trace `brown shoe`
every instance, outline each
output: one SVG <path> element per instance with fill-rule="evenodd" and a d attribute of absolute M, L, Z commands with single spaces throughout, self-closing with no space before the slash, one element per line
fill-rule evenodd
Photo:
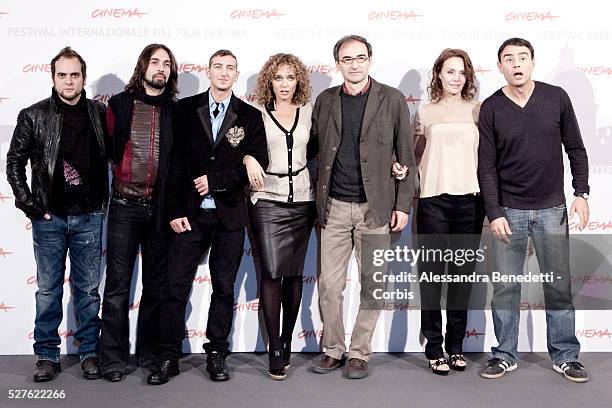
<path fill-rule="evenodd" d="M 344 365 L 345 363 L 345 358 L 340 359 L 336 359 L 325 354 L 318 357 L 313 361 L 312 370 L 316 373 L 324 374 L 332 371 Z"/>
<path fill-rule="evenodd" d="M 367 377 L 369 373 L 368 370 L 368 364 L 366 361 L 356 358 L 351 358 L 348 360 L 348 364 L 345 370 L 345 374 L 346 378 L 351 379 L 359 379 Z"/>

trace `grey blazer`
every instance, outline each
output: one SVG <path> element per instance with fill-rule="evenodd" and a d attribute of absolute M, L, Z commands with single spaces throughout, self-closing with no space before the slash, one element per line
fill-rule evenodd
<path fill-rule="evenodd" d="M 360 148 L 361 171 L 367 201 L 378 224 L 383 225 L 390 222 L 392 210 L 397 210 L 407 213 L 409 212 L 414 191 L 416 168 L 412 138 L 412 131 L 409 111 L 403 94 L 397 89 L 372 80 L 361 128 Z M 318 178 L 316 186 L 316 200 L 320 223 L 324 226 L 327 220 L 326 210 L 329 193 L 331 173 L 342 136 L 341 85 L 325 90 L 317 97 L 312 117 L 311 140 L 318 142 Z M 390 172 L 393 160 L 408 166 L 408 175 L 401 181 L 396 181 Z"/>

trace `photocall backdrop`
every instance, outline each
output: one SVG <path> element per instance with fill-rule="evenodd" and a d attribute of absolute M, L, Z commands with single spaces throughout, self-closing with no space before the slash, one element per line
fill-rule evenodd
<path fill-rule="evenodd" d="M 0 89 L 0 354 L 32 354 L 36 282 L 30 222 L 16 207 L 5 173 L 6 156 L 18 111 L 51 94 L 50 60 L 63 46 L 70 45 L 88 62 L 86 96 L 104 102 L 124 88 L 142 48 L 151 42 L 163 42 L 173 50 L 179 63 L 180 98 L 204 91 L 210 86 L 206 77 L 208 56 L 220 48 L 230 49 L 237 55 L 240 75 L 233 91 L 239 97 L 251 102 L 257 72 L 268 57 L 276 52 L 291 52 L 301 57 L 311 73 L 313 100 L 324 89 L 342 82 L 332 56 L 332 46 L 343 35 L 355 33 L 365 36 L 373 45 L 372 77 L 401 90 L 412 115 L 426 99 L 430 68 L 442 49 L 449 47 L 466 49 L 475 65 L 480 101 L 505 84 L 496 67 L 496 50 L 504 39 L 517 36 L 529 39 L 535 47 L 535 79 L 562 86 L 572 99 L 589 157 L 591 192 L 591 221 L 585 231 L 577 232 L 577 219 L 570 219 L 571 234 L 612 232 L 611 188 L 612 183 L 612 63 L 607 52 L 612 45 L 608 5 L 592 0 L 579 2 L 537 1 L 478 1 L 459 5 L 453 1 L 380 1 L 347 4 L 318 0 L 293 5 L 280 1 L 204 1 L 181 1 L 173 2 L 116 0 L 71 2 L 63 1 L 48 2 L 7 0 L 0 3 L 0 35 L 3 58 Z M 262 351 L 265 347 L 251 249 L 247 241 L 236 285 L 235 318 L 231 337 L 232 351 Z M 318 351 L 322 332 L 317 296 L 316 238 L 312 235 L 307 257 L 302 307 L 292 343 L 295 351 Z M 419 311 L 401 309 L 382 312 L 373 340 L 373 351 L 422 351 Z M 206 319 L 211 291 L 209 270 L 206 261 L 198 268 L 188 309 L 185 352 L 201 352 L 205 339 Z M 612 314 L 608 311 L 577 311 L 576 333 L 585 351 L 612 351 Z M 523 302 L 519 351 L 546 351 L 545 316 L 541 306 Z M 496 343 L 489 311 L 470 311 L 464 351 L 486 351 Z M 355 259 L 351 260 L 344 303 L 347 332 L 353 325 L 359 301 L 359 286 Z M 64 320 L 61 326 L 62 352 L 75 353 L 73 333 L 75 326 L 67 268 L 64 302 Z M 133 346 L 141 287 L 139 279 L 135 279 L 129 308 Z M 612 285 L 612 278 L 608 271 L 592 276 L 597 285 Z M 566 165 L 566 196 L 571 200 L 571 176 Z M 105 286 L 102 272 L 101 294 Z"/>

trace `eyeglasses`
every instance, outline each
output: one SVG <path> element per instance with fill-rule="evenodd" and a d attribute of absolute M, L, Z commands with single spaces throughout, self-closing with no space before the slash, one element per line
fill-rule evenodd
<path fill-rule="evenodd" d="M 364 55 L 360 55 L 356 57 L 345 57 L 339 60 L 341 62 L 346 65 L 351 65 L 355 60 L 358 64 L 362 64 L 365 62 L 370 58 Z"/>

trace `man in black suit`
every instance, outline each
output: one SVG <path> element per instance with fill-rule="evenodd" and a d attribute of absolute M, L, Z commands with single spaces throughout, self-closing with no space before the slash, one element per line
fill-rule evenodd
<path fill-rule="evenodd" d="M 179 101 L 174 143 L 172 151 L 168 185 L 168 212 L 171 226 L 174 231 L 168 262 L 169 273 L 167 298 L 162 307 L 160 352 L 159 361 L 148 378 L 148 383 L 155 385 L 166 383 L 170 377 L 179 374 L 178 359 L 181 355 L 182 341 L 185 335 L 185 312 L 192 284 L 200 259 L 210 247 L 209 264 L 213 290 L 206 331 L 209 342 L 203 346 L 207 354 L 207 369 L 213 381 L 224 381 L 230 379 L 225 359 L 229 351 L 228 339 L 233 318 L 234 282 L 242 257 L 247 215 L 247 205 L 243 187 L 249 183 L 243 160 L 246 155 L 254 156 L 265 169 L 268 164 L 266 136 L 260 111 L 235 97 L 232 92 L 232 87 L 238 77 L 237 60 L 232 51 L 220 50 L 212 55 L 209 61 L 210 90 Z"/>

